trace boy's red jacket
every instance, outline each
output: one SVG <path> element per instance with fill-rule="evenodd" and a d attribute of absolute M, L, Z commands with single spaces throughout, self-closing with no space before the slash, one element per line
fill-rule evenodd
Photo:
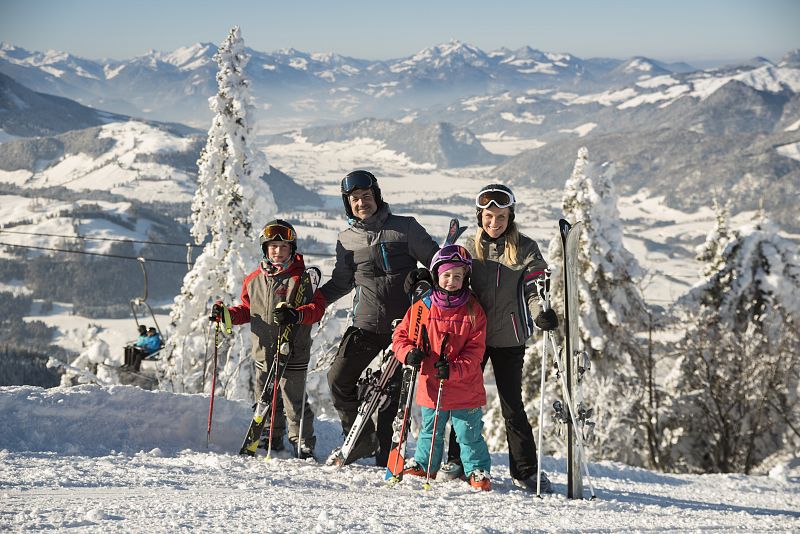
<path fill-rule="evenodd" d="M 450 377 L 444 383 L 440 408 L 446 410 L 454 410 L 480 407 L 486 404 L 486 396 L 481 365 L 485 353 L 486 325 L 486 315 L 475 297 L 471 295 L 467 303 L 457 308 L 441 308 L 431 304 L 427 327 L 428 337 L 430 341 L 430 353 L 421 364 L 419 382 L 417 388 L 416 401 L 420 406 L 435 408 L 440 380 L 435 377 L 437 370 L 434 365 L 438 359 L 444 334 L 448 333 L 445 353 L 450 364 Z M 392 338 L 394 354 L 397 359 L 405 363 L 407 353 L 415 346 L 409 338 L 409 326 L 413 309 L 409 309 L 401 322 L 394 331 Z"/>
<path fill-rule="evenodd" d="M 241 298 L 242 304 L 229 307 L 232 324 L 237 325 L 251 322 L 251 314 L 263 315 L 267 325 L 272 325 L 272 312 L 277 303 L 287 300 L 290 292 L 286 283 L 280 284 L 271 284 L 266 294 L 258 295 L 255 303 L 255 309 L 251 310 L 251 301 L 250 288 L 255 277 L 264 276 L 268 279 L 274 278 L 274 280 L 292 278 L 292 287 L 299 282 L 301 276 L 305 269 L 304 259 L 301 254 L 295 252 L 295 257 L 287 270 L 274 275 L 269 273 L 261 264 L 253 271 L 246 276 L 242 285 Z M 276 333 L 279 327 L 275 326 Z"/>

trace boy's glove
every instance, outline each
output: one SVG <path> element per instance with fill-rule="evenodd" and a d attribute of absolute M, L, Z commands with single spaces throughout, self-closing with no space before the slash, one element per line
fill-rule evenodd
<path fill-rule="evenodd" d="M 542 312 L 535 318 L 534 322 L 537 327 L 542 330 L 547 331 L 555 330 L 558 326 L 558 319 L 556 314 L 552 308 Z"/>
<path fill-rule="evenodd" d="M 224 314 L 225 307 L 222 301 L 218 299 L 212 307 L 211 311 L 211 315 L 209 317 L 209 322 L 221 322 L 223 318 Z"/>
<path fill-rule="evenodd" d="M 449 379 L 450 373 L 450 368 L 448 360 L 443 358 L 438 360 L 434 365 L 437 368 L 436 377 L 438 379 L 446 380 Z"/>
<path fill-rule="evenodd" d="M 273 318 L 275 323 L 281 325 L 298 324 L 302 319 L 302 313 L 285 302 L 280 302 L 273 311 Z"/>
<path fill-rule="evenodd" d="M 428 281 L 432 286 L 433 282 L 430 271 L 424 267 L 414 269 L 409 272 L 404 281 L 404 291 L 406 294 L 410 294 L 416 284 L 420 281 Z"/>
<path fill-rule="evenodd" d="M 427 356 L 425 352 L 418 348 L 413 348 L 407 353 L 406 358 L 406 364 L 413 366 L 419 366 L 421 363 Z"/>

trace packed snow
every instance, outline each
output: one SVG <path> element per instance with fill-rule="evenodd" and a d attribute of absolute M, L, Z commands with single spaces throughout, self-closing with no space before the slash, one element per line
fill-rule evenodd
<path fill-rule="evenodd" d="M 276 453 L 272 459 L 241 457 L 237 453 L 251 414 L 249 404 L 216 398 L 210 444 L 206 447 L 208 396 L 145 391 L 131 386 L 86 386 L 46 389 L 27 387 L 0 387 L 0 530 L 20 531 L 77 529 L 82 532 L 169 532 L 186 529 L 214 532 L 264 531 L 269 532 L 500 532 L 523 531 L 792 532 L 800 528 L 800 468 L 784 465 L 767 476 L 724 475 L 676 475 L 656 473 L 608 462 L 589 464 L 597 500 L 570 500 L 565 497 L 565 461 L 547 456 L 542 464 L 555 484 L 555 493 L 540 500 L 511 486 L 505 452 L 492 454 L 494 492 L 477 494 L 461 481 L 434 483 L 430 491 L 422 490 L 423 479 L 406 479 L 394 488 L 383 483 L 383 470 L 364 460 L 341 469 L 292 458 L 288 452 Z M 324 418 L 316 420 L 317 455 L 323 459 L 340 440 L 338 421 Z"/>

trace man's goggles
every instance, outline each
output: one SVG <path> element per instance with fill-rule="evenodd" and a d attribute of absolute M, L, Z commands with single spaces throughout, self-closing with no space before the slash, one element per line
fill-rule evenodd
<path fill-rule="evenodd" d="M 349 195 L 354 189 L 369 189 L 374 185 L 375 181 L 374 177 L 370 173 L 364 172 L 355 172 L 350 174 L 349 174 L 342 180 L 341 187 L 342 193 Z"/>
<path fill-rule="evenodd" d="M 296 241 L 296 235 L 293 229 L 279 224 L 274 224 L 265 227 L 262 232 L 262 235 L 265 241 L 274 241 L 276 240 L 292 242 Z"/>
<path fill-rule="evenodd" d="M 499 208 L 505 208 L 513 206 L 515 203 L 515 199 L 513 195 L 507 191 L 500 189 L 490 189 L 480 192 L 476 198 L 476 207 L 483 209 L 487 208 L 492 204 Z"/>

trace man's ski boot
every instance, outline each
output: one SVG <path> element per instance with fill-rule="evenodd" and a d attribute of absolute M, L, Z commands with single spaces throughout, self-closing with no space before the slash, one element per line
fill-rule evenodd
<path fill-rule="evenodd" d="M 349 458 L 345 459 L 340 446 L 333 450 L 324 465 L 333 466 L 340 466 L 347 465 L 359 459 L 364 458 L 372 457 L 376 455 L 378 448 L 378 441 L 375 433 L 360 436 L 358 441 L 349 454 Z"/>
<path fill-rule="evenodd" d="M 536 494 L 537 488 L 537 483 L 535 474 L 525 479 L 517 479 L 513 478 L 512 481 L 514 485 L 528 492 Z M 552 484 L 544 471 L 540 473 L 541 493 L 552 494 L 553 492 Z"/>

